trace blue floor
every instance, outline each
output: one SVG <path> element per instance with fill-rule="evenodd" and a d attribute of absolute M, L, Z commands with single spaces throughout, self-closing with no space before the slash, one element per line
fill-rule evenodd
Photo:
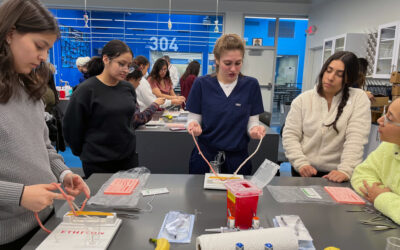
<path fill-rule="evenodd" d="M 67 166 L 71 168 L 82 168 L 82 164 L 80 158 L 72 154 L 71 149 L 68 147 L 65 148 L 67 149 L 63 152 L 59 151 L 60 155 L 62 155 Z"/>

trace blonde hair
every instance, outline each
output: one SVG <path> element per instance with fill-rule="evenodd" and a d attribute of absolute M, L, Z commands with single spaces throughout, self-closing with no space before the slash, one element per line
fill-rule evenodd
<path fill-rule="evenodd" d="M 216 42 L 213 51 L 214 57 L 215 59 L 220 60 L 221 55 L 226 51 L 235 50 L 239 50 L 242 54 L 243 58 L 244 57 L 245 51 L 245 43 L 244 41 L 239 35 L 235 34 L 223 34 Z M 218 72 L 219 67 L 220 66 L 216 65 L 216 71 Z"/>

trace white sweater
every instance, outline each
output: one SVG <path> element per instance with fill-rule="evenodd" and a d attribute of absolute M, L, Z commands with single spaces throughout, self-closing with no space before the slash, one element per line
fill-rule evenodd
<path fill-rule="evenodd" d="M 139 85 L 135 90 L 137 98 L 137 101 L 140 107 L 140 111 L 142 111 L 144 110 L 153 103 L 156 98 L 152 92 L 150 85 L 147 80 L 143 77 L 142 78 Z"/>
<path fill-rule="evenodd" d="M 143 111 L 153 103 L 157 98 L 152 92 L 151 86 L 150 85 L 148 81 L 143 77 L 142 78 L 139 85 L 135 90 L 138 104 L 139 104 L 140 109 L 141 113 Z M 171 105 L 171 100 L 166 100 L 164 104 L 160 107 L 165 108 Z"/>
<path fill-rule="evenodd" d="M 328 104 L 325 98 L 321 97 L 315 89 L 306 91 L 295 99 L 292 103 L 291 108 L 288 114 L 283 132 L 283 145 L 286 156 L 297 171 L 303 166 L 310 165 L 320 171 L 328 172 L 334 170 L 338 170 L 346 175 L 350 178 L 355 167 L 362 162 L 363 152 L 364 145 L 368 142 L 368 136 L 370 132 L 371 121 L 370 106 L 370 102 L 367 96 L 363 90 L 359 89 L 350 88 L 348 101 L 341 115 L 336 124 L 339 134 L 334 130 L 333 126 L 327 127 L 324 125 L 331 124 L 335 119 L 337 110 L 341 100 L 342 92 L 336 95 L 332 101 L 330 110 L 328 112 Z"/>

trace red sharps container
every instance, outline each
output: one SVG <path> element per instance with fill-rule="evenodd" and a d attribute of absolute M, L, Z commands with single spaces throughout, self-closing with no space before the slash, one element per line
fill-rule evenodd
<path fill-rule="evenodd" d="M 242 229 L 249 229 L 252 225 L 252 219 L 255 215 L 256 217 L 259 195 L 262 195 L 262 190 L 257 187 L 248 180 L 236 180 L 230 180 L 225 183 L 225 185 L 227 188 L 227 217 L 231 216 L 235 217 L 235 227 Z"/>

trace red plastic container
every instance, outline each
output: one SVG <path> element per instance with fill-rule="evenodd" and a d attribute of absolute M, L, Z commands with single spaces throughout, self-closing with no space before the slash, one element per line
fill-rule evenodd
<path fill-rule="evenodd" d="M 249 229 L 252 225 L 252 220 L 253 216 L 256 216 L 259 196 L 262 194 L 262 190 L 257 187 L 248 180 L 231 180 L 224 183 L 227 188 L 227 217 L 231 215 L 231 216 L 235 217 L 235 227 L 239 227 L 241 229 Z"/>
<path fill-rule="evenodd" d="M 59 97 L 61 98 L 65 98 L 66 95 L 65 90 L 60 90 L 59 93 Z"/>

